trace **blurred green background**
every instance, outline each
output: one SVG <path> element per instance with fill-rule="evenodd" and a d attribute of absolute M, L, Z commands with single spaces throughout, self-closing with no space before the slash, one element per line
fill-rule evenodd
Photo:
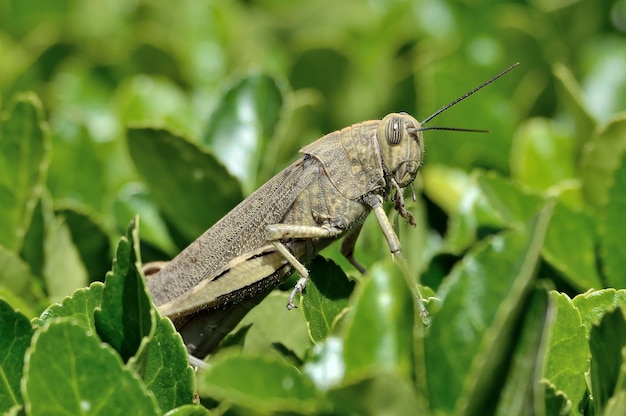
<path fill-rule="evenodd" d="M 593 407 L 598 415 L 613 393 L 623 355 L 625 321 L 619 313 L 611 314 L 602 331 L 593 333 L 601 316 L 624 300 L 624 291 L 600 288 L 626 289 L 626 225 L 623 220 L 626 199 L 626 0 L 412 1 L 405 0 L 279 1 L 0 0 L 0 297 L 30 318 L 110 271 L 114 248 L 136 214 L 140 215 L 142 260 L 170 259 L 247 195 L 297 158 L 299 149 L 327 132 L 403 110 L 421 120 L 517 61 L 517 69 L 435 118 L 428 125 L 491 130 L 489 134 L 425 131 L 425 164 L 416 182 L 417 201 L 406 203 L 418 222 L 415 230 L 401 221 L 396 225 L 413 280 L 422 282 L 433 324 L 411 341 L 406 336 L 416 328 L 408 288 L 401 279 L 383 280 L 400 272 L 374 219 L 367 220 L 355 252 L 374 278 L 363 278 L 338 254 L 338 243 L 323 252 L 360 283 L 350 299 L 340 298 L 335 312 L 321 316 L 328 328 L 312 343 L 307 330 L 315 320 L 295 314 L 277 318 L 286 294 L 276 292 L 246 317 L 255 325 L 247 339 L 267 350 L 279 342 L 307 368 L 324 347 L 341 340 L 348 363 L 361 360 L 369 370 L 391 362 L 395 376 L 352 386 L 352 373 L 324 400 L 349 415 L 361 406 L 381 412 L 393 401 L 404 415 L 418 403 L 436 413 L 484 406 L 507 416 L 516 403 L 525 415 L 541 406 L 581 413 Z M 314 278 L 347 281 L 336 266 L 318 259 L 312 264 Z M 225 364 L 223 372 L 246 389 L 250 381 Z M 263 384 L 273 376 L 251 365 L 247 371 Z M 43 359 L 40 384 L 48 393 L 49 367 Z M 14 391 L 26 385 L 13 370 Z M 26 325 L 24 349 L 29 345 L 32 328 Z M 254 342 L 253 330 L 271 335 Z M 5 362 L 18 362 L 23 353 L 15 352 Z M 376 310 L 379 295 L 389 307 Z M 622 402 L 614 402 L 616 414 L 621 414 Z M 392 343 L 403 351 L 389 353 Z M 623 386 L 614 396 L 625 398 Z"/>
<path fill-rule="evenodd" d="M 112 0 L 106 2 L 7 0 L 0 2 L 0 103 L 6 112 L 15 93 L 33 90 L 41 99 L 52 137 L 51 160 L 46 182 L 56 214 L 63 211 L 72 231 L 85 221 L 71 222 L 73 213 L 88 217 L 111 242 L 118 237 L 136 211 L 142 213 L 142 237 L 153 244 L 145 260 L 175 255 L 192 237 L 188 235 L 170 237 L 149 192 L 130 161 L 126 140 L 127 125 L 161 125 L 199 144 L 216 128 L 213 120 L 234 88 L 242 86 L 234 110 L 237 120 L 246 122 L 247 98 L 271 116 L 278 111 L 279 119 L 265 123 L 267 140 L 262 146 L 238 141 L 241 132 L 233 128 L 233 140 L 258 155 L 252 171 L 222 149 L 224 142 L 205 143 L 242 182 L 244 196 L 296 158 L 299 148 L 326 133 L 363 120 L 380 118 L 390 112 L 405 111 L 421 119 L 515 62 L 522 62 L 512 73 L 433 120 L 430 125 L 490 129 L 490 134 L 426 131 L 426 154 L 423 181 L 426 197 L 434 200 L 445 210 L 457 203 L 464 182 L 438 189 L 438 171 L 442 165 L 467 171 L 480 167 L 512 177 L 537 190 L 546 191 L 566 179 L 571 194 L 567 199 L 575 209 L 594 204 L 593 193 L 581 192 L 578 167 L 583 148 L 594 133 L 626 107 L 626 1 L 569 0 L 493 1 L 237 1 L 225 2 L 182 0 L 176 2 Z M 92 279 L 101 278 L 110 263 L 102 259 L 88 271 Z M 536 157 L 524 147 L 530 140 Z M 246 84 L 255 93 L 246 98 Z"/>

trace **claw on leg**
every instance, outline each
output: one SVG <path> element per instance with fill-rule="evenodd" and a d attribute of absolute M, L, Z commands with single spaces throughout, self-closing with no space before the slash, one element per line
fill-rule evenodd
<path fill-rule="evenodd" d="M 296 284 L 294 288 L 290 294 L 287 305 L 286 306 L 287 310 L 291 310 L 298 307 L 293 303 L 294 299 L 297 294 L 301 294 L 304 289 L 305 288 L 308 281 L 308 277 L 301 277 Z"/>
<path fill-rule="evenodd" d="M 281 242 L 277 241 L 272 241 L 272 243 L 276 248 L 286 259 L 292 266 L 301 276 L 291 293 L 286 307 L 289 311 L 296 307 L 293 301 L 296 295 L 302 293 L 302 291 L 306 286 L 309 276 L 308 270 L 297 260 Z"/>

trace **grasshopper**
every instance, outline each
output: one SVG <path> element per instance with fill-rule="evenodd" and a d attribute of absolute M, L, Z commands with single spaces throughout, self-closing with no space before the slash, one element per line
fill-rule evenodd
<path fill-rule="evenodd" d="M 301 149 L 303 156 L 263 185 L 204 233 L 170 262 L 148 277 L 147 284 L 159 311 L 171 319 L 184 340 L 190 355 L 201 358 L 213 351 L 225 335 L 232 330 L 250 309 L 261 301 L 276 286 L 297 270 L 300 277 L 289 297 L 286 309 L 294 309 L 294 299 L 306 286 L 309 274 L 305 266 L 319 251 L 335 241 L 343 238 L 341 253 L 363 274 L 366 270 L 354 259 L 354 247 L 365 219 L 372 210 L 392 253 L 400 253 L 401 245 L 383 208 L 383 202 L 389 199 L 400 216 L 413 224 L 413 216 L 405 209 L 404 190 L 412 184 L 423 162 L 424 148 L 422 131 L 434 129 L 480 131 L 476 130 L 424 126 L 442 112 L 486 86 L 514 68 L 517 63 L 450 103 L 420 122 L 406 113 L 392 113 L 380 120 L 365 121 L 326 135 Z"/>

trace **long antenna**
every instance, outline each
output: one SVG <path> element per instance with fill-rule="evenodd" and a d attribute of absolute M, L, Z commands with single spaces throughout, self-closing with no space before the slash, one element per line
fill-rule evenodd
<path fill-rule="evenodd" d="M 461 101 L 467 98 L 473 94 L 496 80 L 510 71 L 514 68 L 520 64 L 517 62 L 508 68 L 472 90 L 441 108 L 421 122 L 421 126 L 425 124 L 440 114 Z M 429 128 L 432 129 L 437 129 L 435 128 Z M 420 130 L 425 130 L 424 128 Z"/>
<path fill-rule="evenodd" d="M 465 128 L 447 127 L 433 126 L 429 126 L 427 127 L 419 128 L 418 131 L 435 130 L 457 131 L 466 132 L 487 133 L 491 132 L 490 131 L 486 129 L 471 129 Z"/>

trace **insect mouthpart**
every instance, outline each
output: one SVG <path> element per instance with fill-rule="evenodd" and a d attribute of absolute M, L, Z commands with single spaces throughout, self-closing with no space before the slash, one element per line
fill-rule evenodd
<path fill-rule="evenodd" d="M 406 160 L 401 163 L 396 170 L 392 173 L 394 180 L 400 188 L 404 188 L 410 185 L 414 181 L 417 174 L 421 166 L 421 161 L 415 160 Z"/>

